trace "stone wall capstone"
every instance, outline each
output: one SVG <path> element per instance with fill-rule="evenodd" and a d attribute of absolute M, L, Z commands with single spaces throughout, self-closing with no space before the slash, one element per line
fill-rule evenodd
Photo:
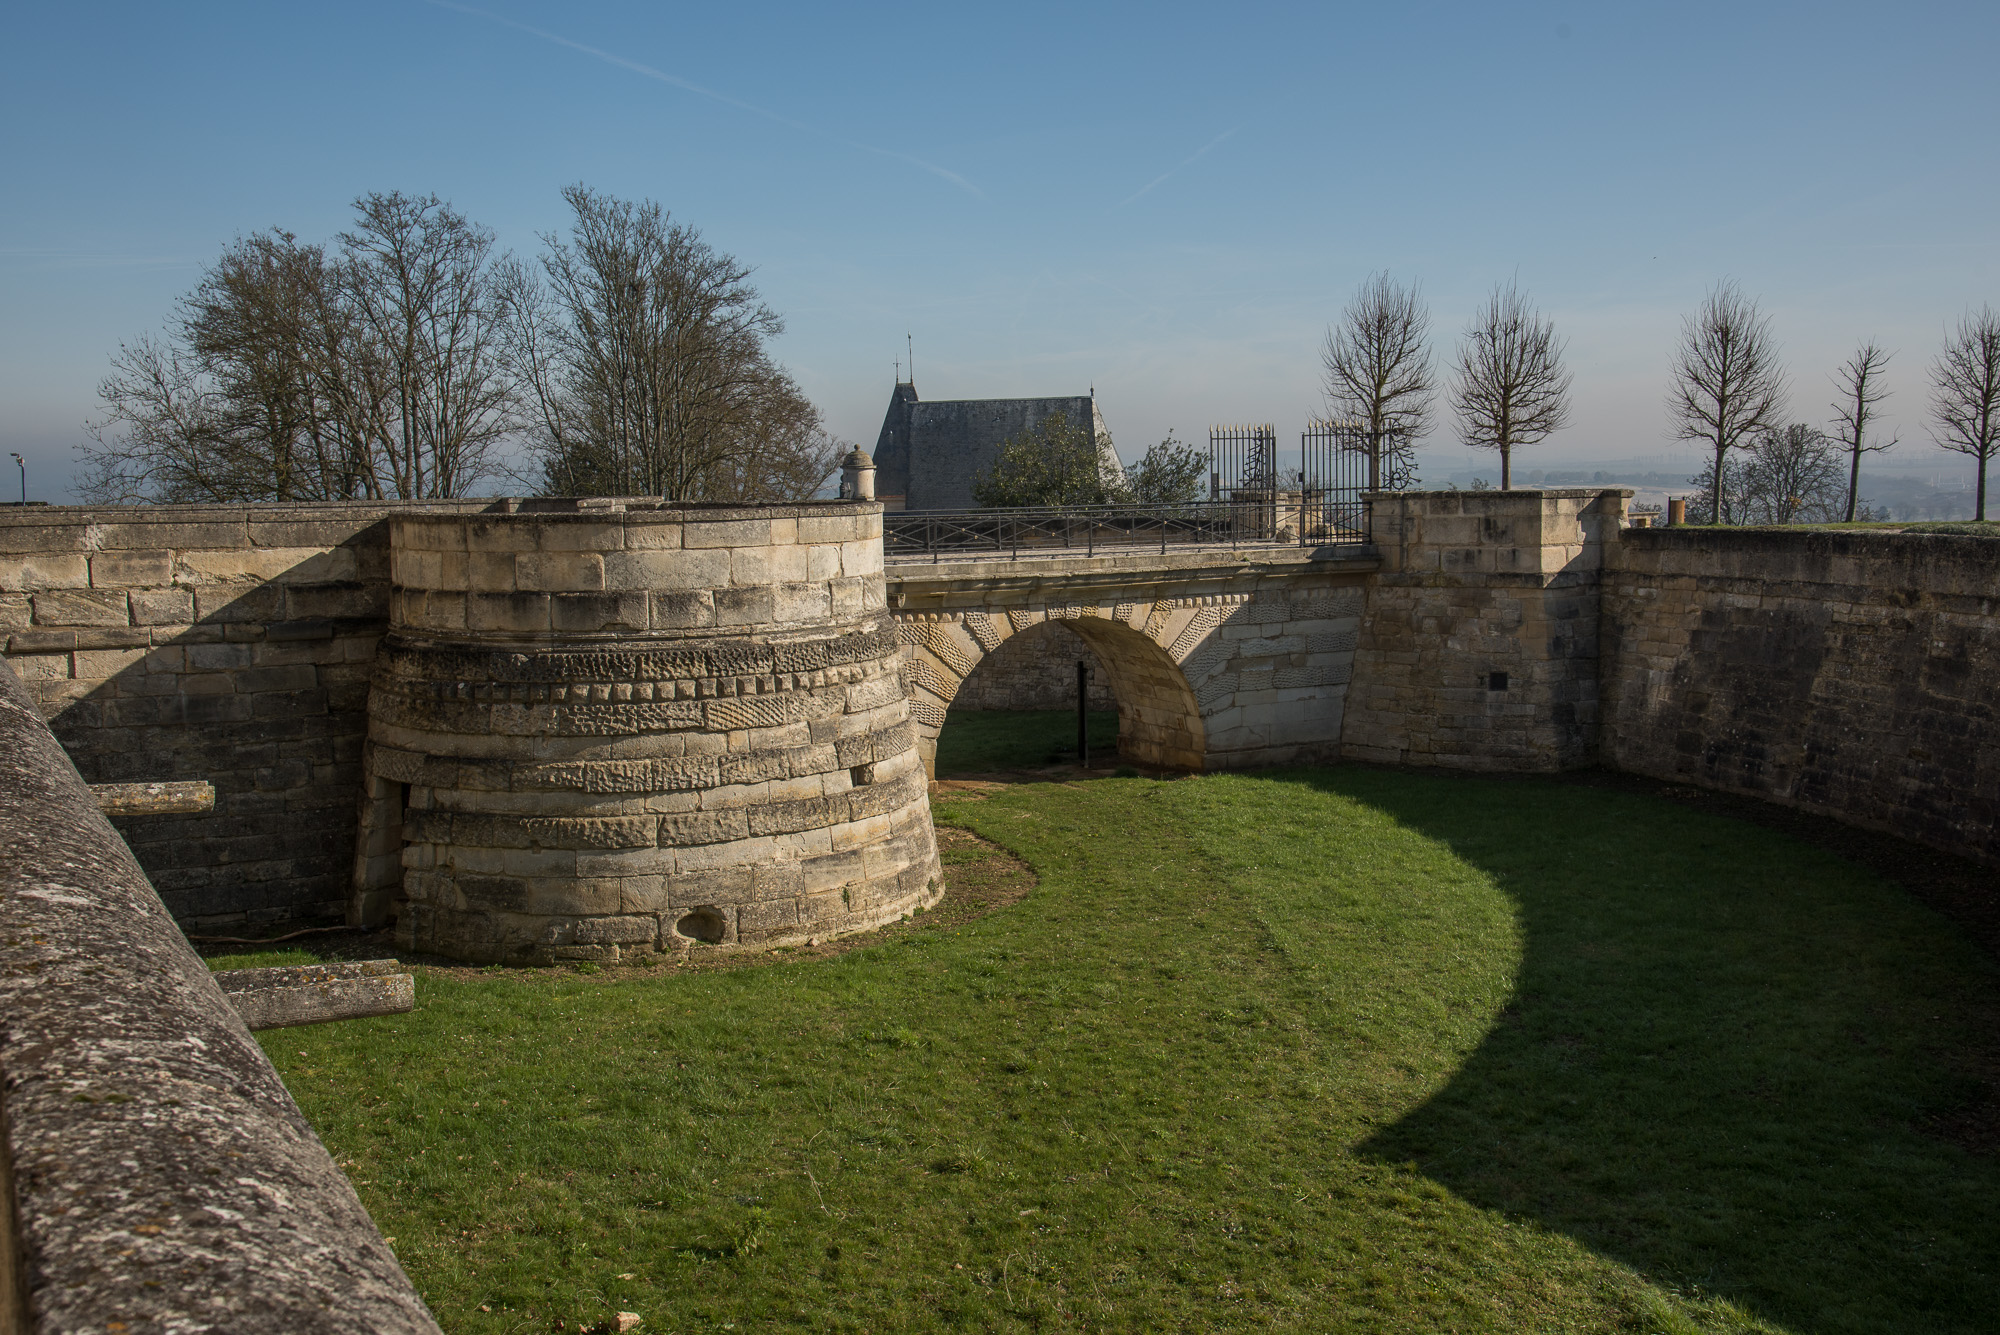
<path fill-rule="evenodd" d="M 1 1329 L 46 1332 L 230 1331 L 253 1335 L 436 1335 L 437 1327 L 344 1176 L 297 1108 L 264 1051 L 182 935 L 9 668 L 0 664 L 0 1015 L 0 1239 Z"/>
<path fill-rule="evenodd" d="M 879 506 L 865 501 L 778 507 L 625 506 L 603 513 L 403 517 L 392 523 L 393 610 L 370 694 L 370 775 L 407 793 L 371 792 L 380 820 L 399 821 L 402 902 L 393 907 L 403 947 L 489 961 L 616 960 L 702 942 L 764 947 L 866 930 L 931 904 L 942 891 L 924 773 L 899 676 L 900 641 L 885 608 Z M 356 917 L 377 918 L 395 892 L 371 857 Z"/>

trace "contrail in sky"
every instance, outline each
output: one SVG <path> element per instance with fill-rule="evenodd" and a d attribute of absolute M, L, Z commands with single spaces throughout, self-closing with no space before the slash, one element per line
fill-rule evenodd
<path fill-rule="evenodd" d="M 819 137 L 854 150 L 905 162 L 947 181 L 970 194 L 983 198 L 983 192 L 962 176 L 916 156 L 855 141 L 695 83 L 666 72 L 540 28 L 450 0 L 427 0 L 428 4 L 506 27 L 722 104 L 751 113 L 800 132 Z"/>
<path fill-rule="evenodd" d="M 1129 204 L 1146 194 L 1178 172 L 1195 162 L 1238 131 L 1242 127 L 1238 126 L 1226 131 L 1212 139 L 1191 155 L 1120 202 L 1119 208 Z"/>

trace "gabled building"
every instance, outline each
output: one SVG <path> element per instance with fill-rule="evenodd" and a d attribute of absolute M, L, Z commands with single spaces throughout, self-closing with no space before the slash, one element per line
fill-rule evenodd
<path fill-rule="evenodd" d="M 1107 432 L 1093 394 L 1086 396 L 921 402 L 912 382 L 897 382 L 873 455 L 876 468 L 876 494 L 888 510 L 955 509 L 975 506 L 972 490 L 976 478 L 993 464 L 1002 441 L 1031 429 L 1053 414 L 1097 437 Z M 1114 471 L 1119 465 L 1114 451 L 1106 449 L 1105 465 Z"/>

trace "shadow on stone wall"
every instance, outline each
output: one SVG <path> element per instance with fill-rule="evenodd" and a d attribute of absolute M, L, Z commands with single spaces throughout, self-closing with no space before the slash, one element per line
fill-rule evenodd
<path fill-rule="evenodd" d="M 1004 641 L 977 664 L 961 684 L 953 702 L 954 708 L 985 711 L 1037 711 L 1075 708 L 1076 662 L 1081 658 L 1090 670 L 1090 709 L 1113 710 L 1117 703 L 1110 679 L 1096 655 L 1065 622 L 1051 621 L 1027 628 Z"/>
<path fill-rule="evenodd" d="M 1555 1229 L 1687 1296 L 1724 1298 L 1793 1329 L 1980 1329 L 2000 1267 L 2000 1160 L 1965 1149 L 1967 1116 L 1989 1116 L 2000 1050 L 1965 1050 L 2000 1030 L 2000 973 L 1989 956 L 1897 890 L 1805 845 L 1772 835 L 1737 844 L 1727 821 L 1679 810 L 1678 867 L 1633 852 L 1615 827 L 1617 806 L 1651 799 L 1599 795 L 1530 780 L 1493 782 L 1488 800 L 1467 804 L 1462 788 L 1390 789 L 1347 770 L 1297 776 L 1296 781 L 1362 798 L 1488 873 L 1516 908 L 1524 947 L 1511 997 L 1483 1041 L 1435 1095 L 1360 1146 L 1361 1152 L 1416 1167 L 1471 1203 Z M 1520 828 L 1551 824 L 1550 808 L 1566 808 L 1561 853 L 1521 844 Z M 1545 872 L 1553 856 L 1580 869 L 1554 884 Z"/>
<path fill-rule="evenodd" d="M 93 579 L 107 587 L 38 590 L 24 594 L 33 621 L 8 637 L 9 658 L 87 782 L 208 780 L 217 792 L 210 813 L 120 818 L 117 827 L 178 922 L 188 931 L 231 931 L 284 922 L 340 921 L 354 856 L 369 673 L 388 610 L 387 522 L 347 525 L 331 547 L 248 547 L 91 554 Z M 95 570 L 110 555 L 121 560 L 116 583 Z M 326 541 L 332 535 L 315 531 L 298 537 Z"/>

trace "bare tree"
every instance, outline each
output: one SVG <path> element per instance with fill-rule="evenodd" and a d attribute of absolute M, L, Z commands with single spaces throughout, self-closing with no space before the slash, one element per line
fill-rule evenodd
<path fill-rule="evenodd" d="M 2000 449 L 2000 316 L 1984 304 L 1977 314 L 1966 313 L 1932 366 L 1934 438 L 1942 448 L 1972 457 L 1977 463 L 1976 519 L 1986 520 L 1987 463 Z"/>
<path fill-rule="evenodd" d="M 1882 443 L 1870 443 L 1868 433 L 1877 416 L 1876 405 L 1890 395 L 1881 383 L 1891 355 L 1872 341 L 1863 342 L 1833 376 L 1840 397 L 1831 405 L 1835 413 L 1835 436 L 1848 453 L 1848 477 L 1843 521 L 1854 522 L 1856 517 L 1861 459 L 1864 453 L 1885 451 L 1900 443 L 1895 436 Z"/>
<path fill-rule="evenodd" d="M 236 497 L 214 476 L 221 472 L 221 409 L 216 388 L 184 346 L 145 335 L 132 344 L 122 345 L 98 391 L 105 413 L 85 426 L 92 443 L 79 447 L 83 465 L 76 478 L 77 491 L 86 501 L 105 504 L 133 504 L 155 499 L 188 501 Z"/>
<path fill-rule="evenodd" d="M 825 431 L 819 410 L 804 395 L 789 375 L 774 368 L 771 375 L 754 391 L 728 449 L 701 480 L 696 499 L 715 502 L 766 503 L 810 500 L 826 483 L 852 445 Z"/>
<path fill-rule="evenodd" d="M 1741 469 L 1741 522 L 1782 525 L 1829 521 L 1840 511 L 1842 494 L 1839 452 L 1834 441 L 1810 424 L 1794 424 L 1761 434 L 1747 452 L 1748 456 Z"/>
<path fill-rule="evenodd" d="M 1384 482 L 1384 453 L 1411 450 L 1415 440 L 1429 432 L 1435 385 L 1428 339 L 1429 314 L 1416 285 L 1404 288 L 1383 272 L 1368 277 L 1347 306 L 1338 325 L 1329 328 L 1323 348 L 1324 388 L 1336 416 L 1353 419 L 1362 427 L 1369 454 L 1368 489 L 1380 490 Z"/>
<path fill-rule="evenodd" d="M 78 487 L 93 499 L 185 501 L 332 499 L 459 496 L 492 470 L 493 454 L 514 420 L 513 385 L 500 343 L 508 292 L 490 255 L 491 237 L 438 200 L 368 195 L 357 201 L 358 226 L 336 254 L 276 229 L 234 242 L 181 303 L 164 338 L 123 347 L 100 391 L 106 415 L 90 425 Z"/>
<path fill-rule="evenodd" d="M 389 416 L 378 424 L 378 462 L 387 473 L 381 490 L 404 497 L 455 496 L 492 470 L 494 449 L 512 426 L 513 388 L 502 353 L 506 288 L 492 259 L 493 233 L 473 224 L 434 195 L 418 198 L 392 192 L 367 194 L 356 201 L 357 227 L 340 237 L 346 254 L 343 271 L 356 321 L 380 356 L 387 375 Z"/>
<path fill-rule="evenodd" d="M 341 396 L 327 381 L 321 325 L 340 304 L 335 269 L 322 248 L 275 230 L 233 243 L 180 304 L 164 339 L 148 338 L 122 348 L 99 391 L 106 415 L 89 425 L 78 489 L 88 498 L 118 502 L 335 499 L 367 494 L 367 443 L 340 414 Z"/>
<path fill-rule="evenodd" d="M 529 304 L 537 323 L 514 339 L 517 350 L 538 343 L 545 356 L 535 372 L 539 446 L 549 484 L 559 490 L 660 495 L 672 500 L 699 500 L 708 479 L 751 432 L 777 370 L 763 343 L 782 332 L 783 324 L 747 282 L 751 270 L 706 244 L 694 228 L 671 221 L 660 205 L 617 200 L 576 184 L 563 192 L 575 215 L 569 240 L 545 237 L 549 250 L 541 262 L 551 290 L 545 302 Z"/>
<path fill-rule="evenodd" d="M 1736 524 L 1746 522 L 1750 508 L 1747 487 L 1747 462 L 1736 458 L 1724 458 L 1718 487 L 1715 461 L 1710 460 L 1701 472 L 1688 478 L 1688 483 L 1696 488 L 1696 493 L 1688 498 L 1687 521 L 1696 524 Z"/>
<path fill-rule="evenodd" d="M 1502 490 L 1511 488 L 1511 454 L 1516 447 L 1536 444 L 1568 422 L 1571 377 L 1562 367 L 1563 344 L 1555 337 L 1552 321 L 1542 319 L 1513 283 L 1495 288 L 1484 308 L 1475 316 L 1460 346 L 1452 398 L 1465 444 L 1499 451 Z"/>
<path fill-rule="evenodd" d="M 1784 376 L 1767 317 L 1760 315 L 1756 302 L 1743 296 L 1733 282 L 1725 279 L 1713 288 L 1695 314 L 1684 321 L 1682 340 L 1673 360 L 1668 410 L 1676 425 L 1678 439 L 1705 441 L 1712 449 L 1710 513 L 1720 517 L 1727 513 L 1720 487 L 1728 472 L 1725 463 L 1729 450 L 1748 447 L 1759 433 L 1777 427 L 1785 402 Z"/>

